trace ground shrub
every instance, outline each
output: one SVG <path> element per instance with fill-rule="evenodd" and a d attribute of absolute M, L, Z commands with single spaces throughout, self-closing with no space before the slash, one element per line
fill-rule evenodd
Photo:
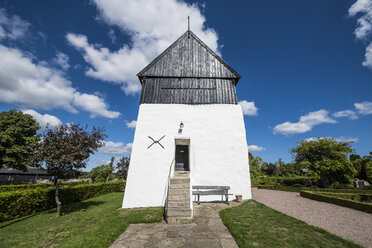
<path fill-rule="evenodd" d="M 0 192 L 0 222 L 17 218 L 37 213 L 47 209 L 50 209 L 56 207 L 54 189 L 50 187 L 46 188 L 38 188 L 26 190 L 20 190 L 4 192 Z M 60 199 L 63 205 L 84 200 L 93 197 L 112 192 L 123 191 L 125 183 L 125 181 L 116 181 L 114 182 L 91 184 L 81 184 L 73 186 L 66 185 L 60 187 L 59 192 Z"/>
<path fill-rule="evenodd" d="M 13 191 L 18 190 L 25 190 L 39 188 L 45 189 L 48 188 L 53 187 L 53 184 L 51 183 L 43 183 L 37 184 L 29 183 L 31 184 L 26 184 L 8 185 L 1 185 L 0 188 L 0 193 L 3 192 Z M 62 185 L 66 185 L 71 186 L 83 184 L 88 184 L 91 182 L 87 181 L 80 181 L 76 182 L 67 182 L 60 184 Z"/>
<path fill-rule="evenodd" d="M 303 197 L 319 201 L 326 202 L 342 206 L 351 208 L 369 213 L 372 213 L 372 204 L 354 200 L 348 199 L 346 198 L 353 198 L 353 197 L 347 194 L 343 193 L 329 193 L 323 192 L 305 191 L 301 191 L 300 194 Z M 363 196 L 359 196 L 354 198 L 355 199 L 370 199 L 372 198 L 372 194 L 363 194 Z M 353 194 L 356 195 L 358 194 Z"/>
<path fill-rule="evenodd" d="M 306 179 L 307 181 L 311 181 L 313 185 L 317 185 L 319 179 L 315 177 L 266 177 L 260 176 L 262 177 L 257 177 L 253 179 L 252 178 L 253 185 L 257 186 L 262 185 L 276 185 L 287 186 L 291 186 L 295 184 L 299 184 L 304 187 L 304 183 Z"/>
<path fill-rule="evenodd" d="M 305 187 L 301 184 L 297 183 L 292 185 L 290 186 L 292 187 Z"/>
<path fill-rule="evenodd" d="M 301 187 L 303 185 L 300 185 L 300 187 L 292 187 L 277 185 L 261 185 L 263 186 L 258 186 L 258 189 L 262 189 L 275 190 L 285 191 L 294 192 L 301 192 L 299 191 L 307 189 L 309 188 Z"/>
<path fill-rule="evenodd" d="M 367 190 L 372 190 L 372 184 L 368 185 L 363 188 Z"/>

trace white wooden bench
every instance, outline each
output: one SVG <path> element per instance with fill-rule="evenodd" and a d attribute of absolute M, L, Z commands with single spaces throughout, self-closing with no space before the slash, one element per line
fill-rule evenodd
<path fill-rule="evenodd" d="M 225 196 L 225 201 L 228 205 L 229 204 L 228 200 L 228 196 L 233 194 L 229 194 L 228 191 L 229 189 L 230 191 L 230 186 L 192 186 L 192 189 L 197 191 L 192 191 L 192 195 L 196 195 L 197 197 L 197 203 L 200 204 L 200 196 L 203 195 L 221 195 L 221 199 L 223 202 L 223 196 Z"/>

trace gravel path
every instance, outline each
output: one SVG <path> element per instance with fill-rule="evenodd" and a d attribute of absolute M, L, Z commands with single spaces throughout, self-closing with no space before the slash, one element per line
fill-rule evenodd
<path fill-rule="evenodd" d="M 364 246 L 372 248 L 372 214 L 332 204 L 316 201 L 301 197 L 299 193 L 259 189 L 255 188 L 252 188 L 253 199 L 269 207 L 296 218 L 305 222 L 311 225 L 319 227 L 339 236 Z"/>

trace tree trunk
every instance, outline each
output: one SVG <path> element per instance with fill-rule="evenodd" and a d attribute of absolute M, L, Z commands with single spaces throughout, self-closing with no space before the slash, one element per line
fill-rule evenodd
<path fill-rule="evenodd" d="M 55 199 L 57 206 L 57 210 L 56 217 L 60 217 L 61 213 L 61 203 L 58 196 L 59 185 L 58 184 L 58 179 L 56 178 L 54 179 L 55 195 Z"/>

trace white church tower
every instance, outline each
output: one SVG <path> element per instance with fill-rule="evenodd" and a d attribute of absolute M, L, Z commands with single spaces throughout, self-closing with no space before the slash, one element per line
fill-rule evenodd
<path fill-rule="evenodd" d="M 142 85 L 139 111 L 133 144 L 130 165 L 123 203 L 123 208 L 158 206 L 164 206 L 168 204 L 168 211 L 173 207 L 184 207 L 185 213 L 192 212 L 192 200 L 191 189 L 193 185 L 219 186 L 230 186 L 232 195 L 242 195 L 244 199 L 251 199 L 251 186 L 249 169 L 248 152 L 243 114 L 237 99 L 235 87 L 241 76 L 236 72 L 194 34 L 189 30 L 177 40 L 137 75 Z M 221 200 L 220 196 L 202 196 L 200 200 Z"/>

